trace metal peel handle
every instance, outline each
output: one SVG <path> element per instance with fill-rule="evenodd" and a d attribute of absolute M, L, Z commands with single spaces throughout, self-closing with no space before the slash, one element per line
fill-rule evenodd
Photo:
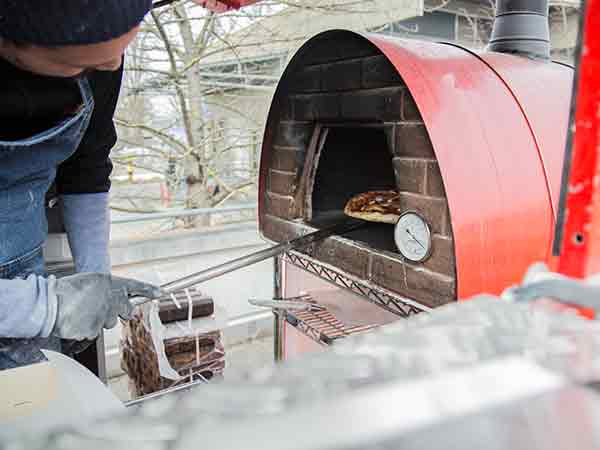
<path fill-rule="evenodd" d="M 291 250 L 304 248 L 312 244 L 323 240 L 333 235 L 340 235 L 362 227 L 368 224 L 367 222 L 351 219 L 332 226 L 323 228 L 295 239 L 241 257 L 224 263 L 189 275 L 162 285 L 161 287 L 166 294 L 194 286 L 234 271 L 280 255 Z M 131 300 L 134 306 L 138 306 L 149 302 L 151 299 L 135 298 Z"/>

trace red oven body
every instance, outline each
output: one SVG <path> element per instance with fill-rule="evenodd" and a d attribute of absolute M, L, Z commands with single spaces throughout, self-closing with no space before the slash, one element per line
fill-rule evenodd
<path fill-rule="evenodd" d="M 269 114 L 262 148 L 259 188 L 259 216 L 261 232 L 266 228 L 268 179 L 273 158 L 276 131 L 285 113 L 280 100 L 300 69 L 306 70 L 305 59 L 310 54 L 322 52 L 332 37 L 363 40 L 387 58 L 410 92 L 427 130 L 442 177 L 452 229 L 455 276 L 455 299 L 465 299 L 482 292 L 500 294 L 507 286 L 517 283 L 532 262 L 545 261 L 554 267 L 551 251 L 559 193 L 573 79 L 573 68 L 561 64 L 536 61 L 517 56 L 491 52 L 477 53 L 455 45 L 398 39 L 381 36 L 335 30 L 319 34 L 304 44 L 289 63 L 276 90 Z M 281 296 L 293 296 L 315 284 L 315 275 L 298 268 L 286 269 L 290 262 L 284 259 L 282 263 Z M 411 298 L 419 305 L 418 293 Z M 342 60 L 344 48 L 338 50 Z M 294 348 L 301 349 L 298 344 L 289 345 Z M 287 337 L 296 335 L 288 331 Z"/>
<path fill-rule="evenodd" d="M 573 69 L 560 64 L 535 61 L 516 56 L 497 53 L 478 54 L 454 45 L 395 39 L 372 35 L 362 35 L 388 58 L 409 88 L 427 127 L 440 167 L 448 200 L 454 237 L 457 278 L 457 298 L 463 299 L 481 292 L 498 293 L 519 279 L 531 263 L 537 261 L 550 261 L 554 224 L 559 192 L 573 77 Z M 274 100 L 267 124 L 261 160 L 259 204 L 259 218 L 263 218 L 264 201 L 272 139 L 272 124 L 280 113 Z M 318 51 L 318 44 L 325 32 L 308 41 L 297 53 L 282 76 L 282 82 L 294 72 L 294 60 L 301 58 L 305 52 Z"/>

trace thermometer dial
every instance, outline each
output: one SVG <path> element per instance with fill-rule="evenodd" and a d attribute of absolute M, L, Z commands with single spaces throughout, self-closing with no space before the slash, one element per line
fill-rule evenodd
<path fill-rule="evenodd" d="M 426 221 L 417 213 L 410 211 L 401 215 L 396 225 L 394 235 L 396 246 L 403 257 L 412 262 L 423 262 L 430 256 L 431 250 L 431 235 L 430 228 Z"/>

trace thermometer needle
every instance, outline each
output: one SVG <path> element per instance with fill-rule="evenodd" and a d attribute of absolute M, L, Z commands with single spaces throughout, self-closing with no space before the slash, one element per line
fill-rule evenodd
<path fill-rule="evenodd" d="M 425 250 L 425 248 L 417 238 L 411 233 L 409 229 L 406 229 L 406 231 L 413 240 L 418 243 L 420 247 L 424 250 Z"/>

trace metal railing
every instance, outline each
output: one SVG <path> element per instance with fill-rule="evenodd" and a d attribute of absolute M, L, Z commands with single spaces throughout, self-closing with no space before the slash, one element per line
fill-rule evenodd
<path fill-rule="evenodd" d="M 116 218 L 111 220 L 111 224 L 121 224 L 137 222 L 148 221 L 181 217 L 187 217 L 225 213 L 237 212 L 255 210 L 257 209 L 257 204 L 247 204 L 245 205 L 237 205 L 224 207 L 171 210 L 163 212 L 155 213 L 132 214 L 125 217 Z"/>

